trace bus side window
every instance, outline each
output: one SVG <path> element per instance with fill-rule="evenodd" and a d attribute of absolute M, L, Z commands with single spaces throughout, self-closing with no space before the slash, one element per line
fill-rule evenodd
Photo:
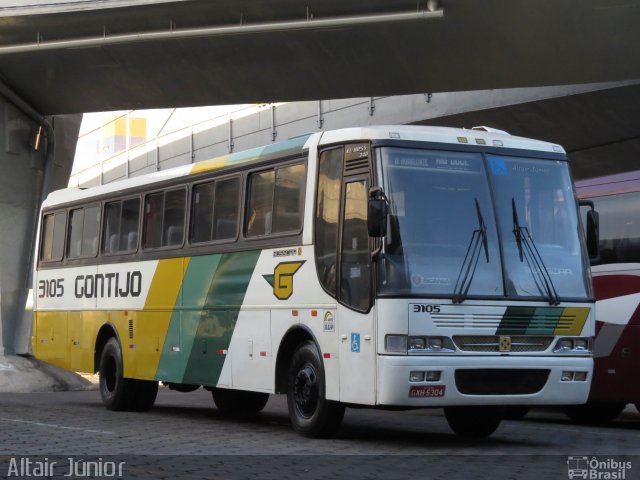
<path fill-rule="evenodd" d="M 320 282 L 329 293 L 335 297 L 337 293 L 337 256 L 341 189 L 342 184 L 341 179 L 343 167 L 343 158 L 344 148 L 337 148 L 322 152 L 319 162 L 319 168 L 315 225 L 315 240 L 316 266 Z"/>
<path fill-rule="evenodd" d="M 137 250 L 139 223 L 140 198 L 133 198 L 122 201 L 122 216 L 120 226 L 120 251 L 132 252 Z"/>
<path fill-rule="evenodd" d="M 180 189 L 166 192 L 165 195 L 163 224 L 163 235 L 162 246 L 178 246 L 182 245 L 184 236 L 184 222 L 185 210 L 186 190 Z"/>
<path fill-rule="evenodd" d="M 247 220 L 246 232 L 248 236 L 256 236 L 265 235 L 271 233 L 272 215 L 275 174 L 274 170 L 251 174 L 249 178 L 249 186 Z"/>
<path fill-rule="evenodd" d="M 344 216 L 341 256 L 340 300 L 357 310 L 364 311 L 368 310 L 370 305 L 370 286 L 371 282 L 370 267 L 370 250 L 367 223 L 368 192 L 366 180 L 357 180 L 345 184 L 345 193 Z"/>
<path fill-rule="evenodd" d="M 202 184 L 193 186 L 192 195 L 190 238 L 191 243 L 198 243 L 207 242 L 212 239 L 213 219 L 214 193 L 214 182 Z"/>
<path fill-rule="evenodd" d="M 104 210 L 104 220 L 103 233 L 102 252 L 105 254 L 112 254 L 117 253 L 119 246 L 120 213 L 121 206 L 121 201 L 106 203 Z"/>
<path fill-rule="evenodd" d="M 236 239 L 238 230 L 239 206 L 240 179 L 237 177 L 218 181 L 216 183 L 212 231 L 212 240 Z"/>
<path fill-rule="evenodd" d="M 173 190 L 151 194 L 146 196 L 145 203 L 143 246 L 145 249 L 174 246 L 181 246 L 184 238 L 184 226 L 186 195 L 186 190 L 182 188 Z"/>
<path fill-rule="evenodd" d="M 296 164 L 265 171 L 253 173 L 249 176 L 248 189 L 248 205 L 246 225 L 246 233 L 248 237 L 290 232 L 294 233 L 300 230 L 302 218 L 302 203 L 305 179 L 305 164 Z"/>
<path fill-rule="evenodd" d="M 195 185 L 192 192 L 191 224 L 190 242 L 199 243 L 220 240 L 231 240 L 237 237 L 239 209 L 240 177 L 234 177 L 203 184 Z"/>
<path fill-rule="evenodd" d="M 97 254 L 100 216 L 100 207 L 96 206 L 75 209 L 70 212 L 67 253 L 68 258 L 92 257 Z"/>
<path fill-rule="evenodd" d="M 277 169 L 275 183 L 274 216 L 272 229 L 272 233 L 277 233 L 300 230 L 302 217 L 301 212 L 303 187 L 305 179 L 305 168 L 304 164 L 294 165 Z"/>
<path fill-rule="evenodd" d="M 121 201 L 112 202 L 105 204 L 104 215 L 103 238 L 103 243 L 102 250 L 103 254 L 114 254 L 124 252 L 133 252 L 137 250 L 138 238 L 138 230 L 140 199 L 136 197 Z"/>
<path fill-rule="evenodd" d="M 84 219 L 84 211 L 83 207 L 78 209 L 75 209 L 70 212 L 68 241 L 67 254 L 67 258 L 76 258 L 82 256 L 82 235 Z"/>
<path fill-rule="evenodd" d="M 640 211 L 637 207 L 640 196 L 640 192 L 629 192 L 625 193 L 615 194 L 588 199 L 594 201 L 595 209 L 599 214 L 599 260 L 592 264 L 633 263 L 640 261 Z M 583 225 L 586 225 L 586 207 L 581 207 L 581 216 Z"/>
<path fill-rule="evenodd" d="M 43 261 L 57 261 L 62 259 L 64 250 L 64 246 L 66 222 L 66 212 L 62 212 L 45 215 L 43 221 L 43 229 L 40 259 Z"/>
<path fill-rule="evenodd" d="M 162 245 L 162 224 L 164 197 L 164 192 L 153 194 L 147 196 L 145 202 L 144 224 L 143 243 L 144 249 L 157 248 Z"/>

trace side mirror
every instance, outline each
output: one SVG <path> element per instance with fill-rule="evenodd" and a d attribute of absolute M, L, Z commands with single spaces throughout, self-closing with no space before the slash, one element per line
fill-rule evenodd
<path fill-rule="evenodd" d="M 386 236 L 387 228 L 387 224 L 388 208 L 386 200 L 382 198 L 370 198 L 368 202 L 368 210 L 367 221 L 368 233 L 370 237 L 378 238 Z"/>
<path fill-rule="evenodd" d="M 593 202 L 588 200 L 580 200 L 579 203 L 580 207 L 585 206 L 590 208 L 586 213 L 586 237 L 587 249 L 590 260 L 593 262 L 599 260 L 599 213 L 595 210 Z"/>

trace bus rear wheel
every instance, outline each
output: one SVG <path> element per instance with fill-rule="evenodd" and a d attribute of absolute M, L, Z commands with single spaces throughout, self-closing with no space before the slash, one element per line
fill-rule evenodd
<path fill-rule="evenodd" d="M 447 422 L 452 430 L 459 436 L 471 439 L 480 439 L 488 437 L 497 429 L 502 419 L 503 412 L 501 407 L 487 406 L 489 407 L 477 406 L 471 406 L 467 407 L 446 407 L 444 411 Z"/>
<path fill-rule="evenodd" d="M 213 401 L 220 412 L 224 414 L 239 413 L 259 413 L 266 405 L 270 395 L 266 393 L 234 390 L 219 388 L 213 388 L 212 393 Z"/>
<path fill-rule="evenodd" d="M 117 411 L 133 410 L 138 411 L 147 411 L 154 405 L 158 390 L 158 383 L 153 381 L 126 379 L 123 375 L 123 364 L 121 347 L 117 339 L 113 336 L 106 343 L 101 353 L 99 367 L 99 387 L 102 400 L 107 409 Z"/>
<path fill-rule="evenodd" d="M 326 438 L 331 436 L 338 430 L 344 416 L 345 409 L 344 405 L 338 402 L 327 400 L 325 396 L 325 378 L 323 364 L 317 347 L 314 342 L 308 341 L 299 346 L 293 355 L 290 363 L 287 380 L 287 401 L 289 414 L 294 430 L 303 436 L 315 438 Z"/>
<path fill-rule="evenodd" d="M 149 411 L 153 406 L 157 396 L 159 386 L 157 381 L 133 380 L 126 380 L 131 385 L 132 391 L 132 397 L 130 407 L 131 410 L 138 411 Z"/>
<path fill-rule="evenodd" d="M 618 416 L 625 407 L 625 403 L 600 403 L 590 402 L 583 405 L 575 405 L 565 406 L 564 409 L 565 414 L 572 420 L 579 423 L 592 424 L 602 424 L 610 422 Z"/>

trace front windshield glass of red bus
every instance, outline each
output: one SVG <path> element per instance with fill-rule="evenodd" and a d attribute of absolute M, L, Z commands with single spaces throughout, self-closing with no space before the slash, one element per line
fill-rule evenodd
<path fill-rule="evenodd" d="M 577 209 L 567 163 L 563 161 L 534 159 L 492 155 L 486 155 L 494 196 L 503 246 L 506 277 L 507 295 L 521 297 L 550 296 L 550 291 L 543 278 L 551 279 L 552 289 L 556 291 L 559 298 L 587 298 L 589 289 L 587 285 L 586 268 L 579 235 Z M 538 265 L 528 253 L 528 246 L 519 235 L 529 235 L 529 250 L 536 249 L 544 265 Z"/>
<path fill-rule="evenodd" d="M 481 153 L 473 153 L 388 147 L 380 149 L 383 171 L 383 184 L 390 206 L 389 225 L 379 271 L 379 294 L 386 295 L 442 296 L 462 299 L 475 296 L 503 296 L 503 285 L 496 227 L 486 174 Z"/>

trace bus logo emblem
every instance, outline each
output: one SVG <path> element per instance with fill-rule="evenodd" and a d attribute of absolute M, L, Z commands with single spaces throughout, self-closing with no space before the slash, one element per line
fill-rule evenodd
<path fill-rule="evenodd" d="M 510 352 L 511 350 L 511 337 L 507 336 L 500 336 L 499 339 L 499 351 L 502 352 Z"/>
<path fill-rule="evenodd" d="M 287 300 L 293 293 L 293 276 L 301 267 L 306 261 L 298 261 L 296 262 L 284 262 L 280 263 L 275 267 L 273 275 L 263 275 L 263 277 L 273 288 L 273 292 L 276 298 L 280 300 Z"/>

